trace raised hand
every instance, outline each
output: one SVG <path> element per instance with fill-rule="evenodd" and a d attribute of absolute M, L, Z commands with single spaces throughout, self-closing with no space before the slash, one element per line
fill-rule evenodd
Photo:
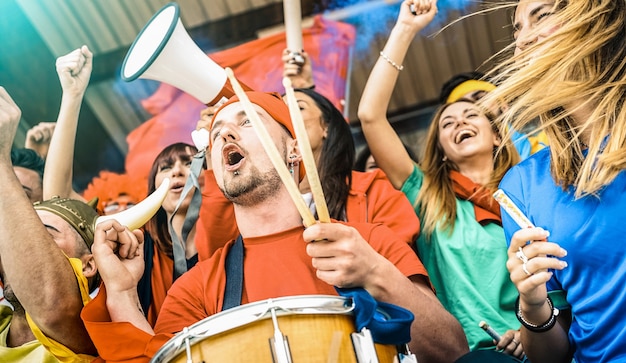
<path fill-rule="evenodd" d="M 196 130 L 203 128 L 210 132 L 210 124 L 214 114 L 226 101 L 226 99 L 222 99 L 213 105 L 207 107 L 200 111 L 200 118 L 197 122 L 196 126 Z"/>
<path fill-rule="evenodd" d="M 101 277 L 107 288 L 109 295 L 121 292 L 135 291 L 138 283 L 143 274 L 144 269 L 143 246 L 143 233 L 139 230 L 131 231 L 113 219 L 109 219 L 97 224 L 94 237 L 94 243 L 92 246 L 92 252 L 98 268 Z"/>
<path fill-rule="evenodd" d="M 21 116 L 21 110 L 15 103 L 6 90 L 0 86 L 0 156 L 6 158 L 10 163 L 10 151 Z"/>
<path fill-rule="evenodd" d="M 431 22 L 438 11 L 437 6 L 437 0 L 405 0 L 402 4 L 399 16 L 398 17 L 397 24 L 405 25 L 411 28 L 416 32 L 418 32 L 427 26 Z"/>
<path fill-rule="evenodd" d="M 27 131 L 25 143 L 25 148 L 32 149 L 44 159 L 46 158 L 48 151 L 50 143 L 57 122 L 41 122 L 31 128 Z"/>
<path fill-rule="evenodd" d="M 92 63 L 93 55 L 86 45 L 82 45 L 84 46 L 56 59 L 56 68 L 63 91 L 64 95 L 75 96 L 82 96 L 88 86 L 92 70 Z"/>
<path fill-rule="evenodd" d="M 293 61 L 292 54 L 289 49 L 285 49 L 282 54 L 283 68 L 283 77 L 289 77 L 294 88 L 306 88 L 314 85 L 312 65 L 309 57 L 307 53 L 300 50 L 300 54 L 304 60 L 304 63 L 298 63 Z"/>

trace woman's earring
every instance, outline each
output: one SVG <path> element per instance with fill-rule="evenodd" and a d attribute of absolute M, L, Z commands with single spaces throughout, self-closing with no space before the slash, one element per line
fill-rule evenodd
<path fill-rule="evenodd" d="M 447 156 L 444 155 L 442 159 L 443 162 L 446 162 L 448 160 Z"/>

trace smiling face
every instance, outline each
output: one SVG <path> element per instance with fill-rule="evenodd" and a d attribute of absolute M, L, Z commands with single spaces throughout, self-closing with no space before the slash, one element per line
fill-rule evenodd
<path fill-rule="evenodd" d="M 553 20 L 555 2 L 551 1 L 537 1 L 521 0 L 516 9 L 513 25 L 515 42 L 515 55 L 519 54 L 530 46 L 543 40 L 556 31 L 560 27 Z"/>
<path fill-rule="evenodd" d="M 493 155 L 493 148 L 499 146 L 500 142 L 499 138 L 493 130 L 490 120 L 487 117 L 476 105 L 468 101 L 461 101 L 451 104 L 442 111 L 438 121 L 438 137 L 439 143 L 446 157 L 452 162 L 458 165 L 465 159 L 478 155 L 486 154 Z"/>
<path fill-rule="evenodd" d="M 250 206 L 265 200 L 275 194 L 282 183 L 280 178 L 264 149 L 262 143 L 239 101 L 226 106 L 217 114 L 211 130 L 212 147 L 211 152 L 211 161 L 218 186 L 229 200 L 236 204 Z M 287 159 L 288 150 L 293 147 L 294 140 L 289 137 L 287 131 L 277 122 L 260 106 L 253 104 L 258 116 L 265 126 L 285 163 Z"/>

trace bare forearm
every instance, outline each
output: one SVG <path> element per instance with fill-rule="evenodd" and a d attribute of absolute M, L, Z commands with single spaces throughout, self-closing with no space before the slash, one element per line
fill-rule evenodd
<path fill-rule="evenodd" d="M 51 140 L 45 167 L 43 189 L 44 199 L 48 199 L 54 196 L 69 197 L 75 197 L 77 193 L 73 193 L 72 185 L 73 171 L 73 163 L 77 125 L 82 101 L 82 95 L 64 94 L 62 100 L 55 131 Z"/>
<path fill-rule="evenodd" d="M 107 308 L 112 322 L 127 322 L 144 331 L 150 334 L 154 334 L 154 331 L 146 319 L 142 310 L 136 291 L 132 292 L 112 292 L 107 291 Z"/>
<path fill-rule="evenodd" d="M 400 189 L 413 170 L 413 161 L 406 151 L 400 138 L 390 124 L 386 115 L 391 96 L 400 72 L 381 56 L 377 61 L 368 80 L 359 105 L 358 114 L 363 132 L 372 155 L 378 165 L 385 173 L 394 187 Z M 403 59 L 412 40 L 415 35 L 415 31 L 398 24 L 392 31 L 389 39 L 383 51 L 386 56 L 398 63 L 402 63 Z"/>
<path fill-rule="evenodd" d="M 358 109 L 358 116 L 363 126 L 382 120 L 386 120 L 386 114 L 392 94 L 400 72 L 381 56 L 377 60 L 368 79 L 361 98 Z M 416 32 L 401 25 L 396 25 L 392 30 L 389 38 L 385 46 L 382 51 L 384 55 L 398 64 L 402 64 L 405 56 L 412 41 L 415 36 Z"/>
<path fill-rule="evenodd" d="M 570 349 L 569 340 L 566 331 L 558 321 L 553 328 L 543 333 L 534 333 L 522 327 L 521 330 L 521 341 L 523 345 L 525 353 L 531 362 L 536 363 L 566 363 L 572 361 L 572 355 Z"/>
<path fill-rule="evenodd" d="M 64 306 L 62 310 L 72 316 L 77 315 L 82 307 L 82 302 L 74 274 L 70 264 L 41 222 L 9 165 L 3 162 L 0 166 L 0 182 L 3 192 L 0 202 L 0 234 L 2 238 L 0 242 L 0 254 L 7 278 L 21 303 L 37 324 L 42 328 L 49 324 L 48 319 L 56 320 L 61 313 L 57 307 Z"/>
<path fill-rule="evenodd" d="M 407 278 L 397 269 L 386 266 L 376 275 L 382 278 L 381 283 L 374 287 L 367 290 L 379 301 L 395 304 L 411 311 L 415 317 L 411 327 L 411 341 L 408 346 L 416 356 L 419 362 L 452 362 L 469 351 L 468 344 L 463 331 L 458 321 L 444 309 L 432 291 L 420 277 L 415 277 L 413 282 Z"/>

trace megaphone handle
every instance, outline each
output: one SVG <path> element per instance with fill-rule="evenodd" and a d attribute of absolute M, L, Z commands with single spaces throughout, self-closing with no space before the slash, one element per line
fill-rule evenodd
<path fill-rule="evenodd" d="M 214 105 L 224 98 L 228 99 L 235 95 L 235 92 L 231 84 L 229 79 L 227 79 L 222 89 L 215 98 L 205 105 L 209 106 Z M 239 82 L 239 83 L 244 90 L 245 91 L 253 91 L 253 89 L 240 81 Z"/>

